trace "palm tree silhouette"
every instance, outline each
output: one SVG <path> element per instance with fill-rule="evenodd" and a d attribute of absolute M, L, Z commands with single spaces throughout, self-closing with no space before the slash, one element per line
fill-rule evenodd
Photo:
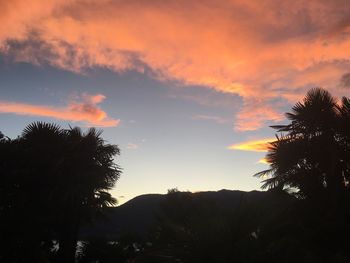
<path fill-rule="evenodd" d="M 344 173 L 348 177 L 350 164 L 348 154 L 350 150 L 350 136 L 348 122 L 350 118 L 350 106 L 349 99 L 343 97 L 341 105 L 328 91 L 318 88 L 310 90 L 302 102 L 298 102 L 292 109 L 292 113 L 286 113 L 286 117 L 291 121 L 286 125 L 272 126 L 281 134 L 276 136 L 276 141 L 271 143 L 266 158 L 270 165 L 270 169 L 260 172 L 254 176 L 263 177 L 270 176 L 263 181 L 262 188 L 293 188 L 298 190 L 298 194 L 303 197 L 309 197 L 318 196 L 322 193 L 328 192 L 332 195 L 346 188 L 348 184 L 344 177 Z"/>
<path fill-rule="evenodd" d="M 40 201 L 45 209 L 44 214 L 56 234 L 59 241 L 59 253 L 60 262 L 74 262 L 79 228 L 84 223 L 91 222 L 96 214 L 108 206 L 116 204 L 116 200 L 108 192 L 114 185 L 121 172 L 120 168 L 115 164 L 113 159 L 115 155 L 119 154 L 119 148 L 115 145 L 106 144 L 101 137 L 102 132 L 90 127 L 85 134 L 78 128 L 71 128 L 65 131 L 56 125 L 39 122 L 31 124 L 25 128 L 22 134 L 22 140 L 27 150 L 31 163 L 33 189 L 37 189 L 36 196 Z"/>

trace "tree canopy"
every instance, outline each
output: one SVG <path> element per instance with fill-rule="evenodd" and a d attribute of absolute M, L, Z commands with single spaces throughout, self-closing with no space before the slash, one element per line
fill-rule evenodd
<path fill-rule="evenodd" d="M 19 137 L 15 139 L 10 139 L 0 135 L 0 169 L 1 173 L 0 188 L 0 199 L 2 243 L 13 246 L 12 252 L 22 246 L 28 247 L 28 243 L 36 244 L 36 250 L 42 252 L 43 240 L 49 243 L 53 240 L 58 240 L 59 244 L 58 258 L 60 262 L 74 262 L 76 244 L 80 226 L 90 222 L 106 207 L 116 204 L 116 200 L 109 192 L 120 176 L 121 170 L 114 162 L 114 157 L 119 154 L 119 148 L 115 145 L 107 144 L 101 137 L 102 132 L 92 128 L 84 132 L 79 128 L 63 129 L 55 124 L 36 122 L 27 126 Z M 4 231 L 14 240 L 10 242 L 5 238 Z M 39 258 L 44 256 L 37 256 L 34 261 L 40 262 Z M 22 239 L 26 244 L 18 244 Z M 5 259 L 3 254 L 0 258 Z M 33 251 L 29 254 L 34 255 Z"/>
<path fill-rule="evenodd" d="M 327 91 L 319 88 L 315 88 L 310 90 L 302 101 L 295 104 L 292 109 L 286 116 L 290 123 L 285 125 L 271 126 L 277 130 L 276 141 L 270 143 L 266 160 L 270 165 L 270 169 L 258 173 L 255 175 L 264 178 L 268 176 L 263 182 L 263 188 L 281 188 L 279 189 L 291 188 L 295 190 L 300 197 L 313 197 L 322 194 L 337 195 L 345 191 L 349 191 L 350 167 L 350 107 L 349 98 L 343 97 L 340 102 Z"/>

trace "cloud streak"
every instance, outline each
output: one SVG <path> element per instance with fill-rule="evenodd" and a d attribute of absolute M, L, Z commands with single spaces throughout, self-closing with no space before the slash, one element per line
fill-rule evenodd
<path fill-rule="evenodd" d="M 36 105 L 14 102 L 4 101 L 0 101 L 0 113 L 10 113 L 20 115 L 46 117 L 61 120 L 76 122 L 83 122 L 88 126 L 111 127 L 117 126 L 121 120 L 109 118 L 103 110 L 99 108 L 97 104 L 101 103 L 106 97 L 100 94 L 94 95 L 83 94 L 81 99 L 79 101 L 75 100 L 70 101 L 67 106 L 63 107 L 55 107 L 43 105 Z"/>
<path fill-rule="evenodd" d="M 263 164 L 270 164 L 267 160 L 266 158 L 261 158 L 258 162 L 258 163 Z"/>
<path fill-rule="evenodd" d="M 207 115 L 194 115 L 196 116 L 192 116 L 192 119 L 196 120 L 209 121 L 214 122 L 218 124 L 225 124 L 229 122 L 230 121 L 226 119 L 219 116 Z"/>
<path fill-rule="evenodd" d="M 131 150 L 135 150 L 139 149 L 139 145 L 138 145 L 134 143 L 128 143 L 126 147 L 127 149 Z"/>
<path fill-rule="evenodd" d="M 16 61 L 25 61 L 37 64 L 48 63 L 57 67 L 78 72 L 91 67 L 103 67 L 118 71 L 151 69 L 153 76 L 161 80 L 176 80 L 185 85 L 199 85 L 232 95 L 238 95 L 242 100 L 242 108 L 236 117 L 235 128 L 241 131 L 258 129 L 264 125 L 266 121 L 279 121 L 281 109 L 276 100 L 291 104 L 301 98 L 307 89 L 314 86 L 321 86 L 331 90 L 333 94 L 339 94 L 339 79 L 348 72 L 350 64 L 350 6 L 347 0 L 330 1 L 326 0 L 309 1 L 305 0 L 287 1 L 271 0 L 258 1 L 252 0 L 205 0 L 201 1 L 175 0 L 164 1 L 158 0 L 131 0 L 127 1 L 95 0 L 48 0 L 44 2 L 37 0 L 31 1 L 31 8 L 27 8 L 27 1 L 22 0 L 0 1 L 2 13 L 0 20 L 0 46 L 3 54 L 11 55 Z M 261 111 L 252 102 L 258 99 Z"/>
<path fill-rule="evenodd" d="M 243 142 L 229 146 L 228 149 L 233 150 L 251 151 L 258 152 L 266 152 L 268 151 L 269 143 L 274 141 L 277 139 L 273 138 L 264 138 L 266 139 L 255 140 Z"/>

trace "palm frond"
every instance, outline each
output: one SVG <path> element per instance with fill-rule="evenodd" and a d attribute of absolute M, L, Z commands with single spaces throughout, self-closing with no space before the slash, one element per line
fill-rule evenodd
<path fill-rule="evenodd" d="M 267 169 L 265 170 L 264 170 L 254 174 L 253 176 L 256 177 L 262 178 L 270 175 L 274 173 L 274 169 Z"/>
<path fill-rule="evenodd" d="M 277 177 L 273 177 L 263 180 L 262 183 L 263 183 L 261 187 L 263 189 L 268 189 L 279 188 L 283 188 L 284 186 L 282 182 L 279 177 L 275 176 Z"/>
<path fill-rule="evenodd" d="M 51 135 L 60 136 L 62 131 L 59 125 L 50 123 L 42 122 L 38 121 L 40 122 L 34 122 L 30 124 L 25 127 L 22 133 L 22 137 L 26 139 L 27 138 L 34 136 L 41 135 L 39 136 Z"/>

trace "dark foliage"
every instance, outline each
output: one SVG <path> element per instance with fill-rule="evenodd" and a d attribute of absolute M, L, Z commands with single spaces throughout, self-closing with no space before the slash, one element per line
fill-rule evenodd
<path fill-rule="evenodd" d="M 296 194 L 302 198 L 319 198 L 326 195 L 333 198 L 337 198 L 349 193 L 350 165 L 350 127 L 349 123 L 350 117 L 350 107 L 349 99 L 344 97 L 340 103 L 327 91 L 320 89 L 311 89 L 302 102 L 298 102 L 286 116 L 290 121 L 288 125 L 273 126 L 280 134 L 276 136 L 278 139 L 270 144 L 269 152 L 266 159 L 270 164 L 271 168 L 256 175 L 260 177 L 271 176 L 264 180 L 263 188 L 279 188 L 284 189 L 289 188 L 296 190 Z"/>
<path fill-rule="evenodd" d="M 56 125 L 38 122 L 29 125 L 24 129 L 22 135 L 12 140 L 2 135 L 0 139 L 0 232 L 1 245 L 0 262 L 45 262 L 57 258 L 57 262 L 74 262 L 75 258 L 76 243 L 80 226 L 90 222 L 107 206 L 115 204 L 115 200 L 107 191 L 112 188 L 120 173 L 120 169 L 113 162 L 113 157 L 120 152 L 117 146 L 106 144 L 101 137 L 101 133 L 93 129 L 89 129 L 85 134 L 78 128 L 65 130 Z M 53 249 L 53 240 L 58 240 L 59 246 L 57 253 Z"/>
<path fill-rule="evenodd" d="M 119 177 L 120 169 L 113 162 L 113 155 L 120 153 L 116 146 L 105 144 L 97 130 L 91 128 L 86 134 L 77 128 L 65 130 L 53 124 L 37 123 L 29 125 L 18 139 L 11 140 L 0 133 L 0 239 L 1 245 L 0 262 L 74 262 L 78 238 L 84 241 L 78 252 L 77 261 L 81 263 L 99 262 L 103 263 L 116 262 L 152 263 L 169 262 L 199 263 L 262 262 L 350 262 L 349 240 L 350 228 L 350 99 L 344 97 L 339 103 L 327 90 L 311 89 L 302 102 L 298 102 L 286 116 L 291 123 L 272 127 L 277 130 L 276 141 L 271 142 L 267 158 L 271 168 L 256 175 L 264 179 L 262 187 L 269 189 L 264 192 L 253 191 L 248 193 L 237 191 L 202 192 L 198 193 L 180 192 L 173 188 L 167 195 L 147 195 L 138 197 L 119 207 L 107 208 L 116 203 L 108 192 Z M 60 244 L 59 250 L 54 249 L 55 240 Z M 96 216 L 105 214 L 97 221 Z"/>
<path fill-rule="evenodd" d="M 284 232 L 286 245 L 280 247 L 279 250 L 285 253 L 285 248 L 292 240 L 294 249 L 289 258 L 310 260 L 320 262 L 347 262 L 350 258 L 348 247 L 350 243 L 346 237 L 350 235 L 350 187 L 349 183 L 350 175 L 350 107 L 349 98 L 343 97 L 340 103 L 328 92 L 322 89 L 317 88 L 309 91 L 302 102 L 298 102 L 286 116 L 290 121 L 288 125 L 272 126 L 280 133 L 276 136 L 277 140 L 271 143 L 266 159 L 270 164 L 271 168 L 256 175 L 260 177 L 269 177 L 263 181 L 263 188 L 279 190 L 286 190 L 291 192 L 300 199 L 287 217 L 280 220 L 289 227 L 281 228 Z M 271 234 L 275 233 L 275 229 L 271 227 Z M 274 252 L 271 257 L 280 252 L 272 250 Z"/>

